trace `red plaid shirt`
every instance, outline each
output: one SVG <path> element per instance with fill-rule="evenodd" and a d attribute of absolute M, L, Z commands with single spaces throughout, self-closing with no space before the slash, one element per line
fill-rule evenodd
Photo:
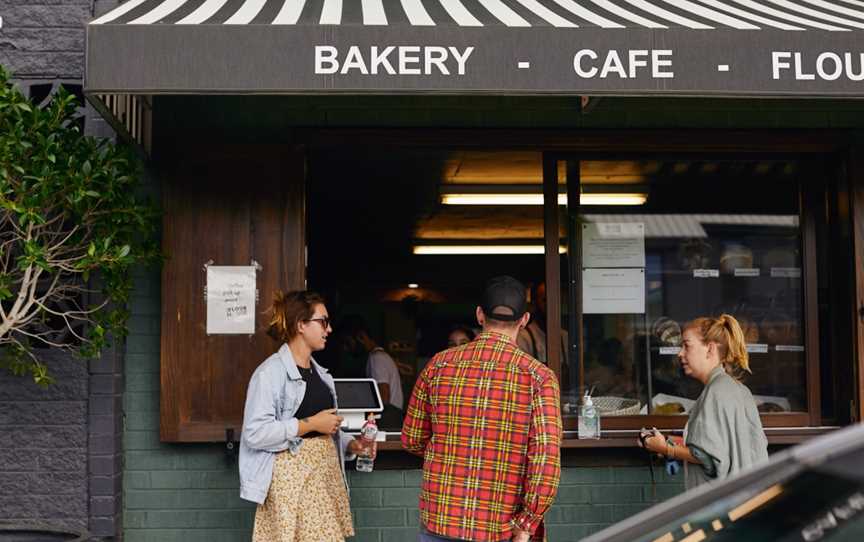
<path fill-rule="evenodd" d="M 554 500 L 560 477 L 561 420 L 557 377 L 549 368 L 519 349 L 506 335 L 486 331 L 471 343 L 440 352 L 432 358 L 417 380 L 408 407 L 402 433 L 404 449 L 424 457 L 423 480 L 420 501 L 421 520 L 428 530 L 440 536 L 483 542 L 510 539 L 515 525 L 543 539 L 542 517 Z"/>

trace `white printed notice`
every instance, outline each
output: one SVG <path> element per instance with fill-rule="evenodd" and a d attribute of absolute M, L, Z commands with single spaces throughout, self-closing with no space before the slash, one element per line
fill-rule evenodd
<path fill-rule="evenodd" d="M 212 266 L 207 266 L 207 315 L 206 330 L 207 334 L 254 334 L 255 326 L 256 268 L 252 266 Z"/>
<path fill-rule="evenodd" d="M 646 267 L 645 250 L 645 228 L 644 223 L 587 223 L 582 226 L 582 245 L 583 267 L 592 268 L 642 268 Z"/>
<path fill-rule="evenodd" d="M 645 314 L 645 274 L 644 269 L 625 269 L 589 268 L 583 270 L 583 314 Z"/>

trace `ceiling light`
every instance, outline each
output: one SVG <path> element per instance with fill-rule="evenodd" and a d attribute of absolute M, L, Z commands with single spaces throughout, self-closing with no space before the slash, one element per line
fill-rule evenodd
<path fill-rule="evenodd" d="M 544 245 L 540 244 L 523 244 L 521 245 L 415 245 L 413 248 L 413 254 L 418 255 L 543 255 L 545 252 Z M 566 253 L 566 247 L 562 246 L 559 249 L 559 253 Z"/>
<path fill-rule="evenodd" d="M 408 286 L 409 289 L 417 289 L 419 288 L 419 284 L 415 283 L 409 283 Z"/>
<path fill-rule="evenodd" d="M 442 187 L 441 202 L 445 205 L 524 206 L 542 206 L 545 198 L 537 185 L 446 185 Z M 645 185 L 625 185 L 607 186 L 585 185 L 580 196 L 580 205 L 630 206 L 646 204 L 648 196 Z M 558 193 L 558 205 L 566 206 L 568 201 L 566 193 Z"/>
<path fill-rule="evenodd" d="M 476 193 L 452 193 L 452 194 L 442 194 L 442 203 L 446 205 L 509 205 L 532 206 L 543 205 L 544 198 L 542 194 L 494 193 L 488 193 L 484 194 Z M 558 199 L 558 205 L 566 205 L 567 198 L 566 194 L 559 194 Z"/>
<path fill-rule="evenodd" d="M 643 193 L 582 193 L 580 196 L 580 205 L 644 205 L 647 200 L 647 194 Z M 566 194 L 565 196 L 565 205 L 566 203 Z"/>

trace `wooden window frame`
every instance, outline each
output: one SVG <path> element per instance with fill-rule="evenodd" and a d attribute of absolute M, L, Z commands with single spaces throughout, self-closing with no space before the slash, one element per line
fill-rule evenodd
<path fill-rule="evenodd" d="M 577 201 L 576 206 L 568 206 L 567 219 L 571 222 L 580 211 L 579 202 L 580 184 L 578 164 L 580 160 L 649 159 L 665 158 L 674 159 L 714 159 L 741 156 L 739 151 L 731 151 L 707 153 L 657 150 L 648 154 L 639 152 L 623 153 L 590 152 L 584 153 L 545 152 L 543 158 L 545 257 L 548 313 L 547 350 L 548 365 L 561 377 L 559 349 L 549 346 L 561 343 L 561 306 L 560 287 L 554 290 L 558 297 L 553 298 L 549 284 L 560 285 L 561 256 L 558 248 L 559 240 L 555 234 L 560 230 L 560 215 L 558 211 L 557 194 L 560 184 L 558 162 L 566 162 L 568 201 Z M 816 218 L 813 211 L 818 195 L 812 187 L 799 185 L 798 189 L 802 258 L 802 274 L 804 329 L 805 345 L 815 345 L 805 349 L 805 375 L 807 390 L 807 411 L 784 414 L 761 414 L 762 423 L 767 428 L 793 428 L 816 427 L 821 426 L 821 402 L 819 324 L 817 284 Z M 642 415 L 603 417 L 603 428 L 614 430 L 633 430 L 643 427 L 677 430 L 683 429 L 687 421 L 687 416 Z M 572 286 L 581 284 L 581 241 L 575 238 L 568 246 L 576 257 L 570 259 L 568 283 Z M 579 359 L 580 382 L 584 381 L 581 350 L 584 343 L 582 335 L 582 311 L 578 310 L 570 317 L 575 317 L 576 325 L 570 332 L 579 334 L 575 343 L 580 350 Z M 765 152 L 756 154 L 750 153 L 747 157 L 771 159 L 785 158 L 801 159 L 800 155 L 791 156 L 786 152 Z M 581 288 L 571 288 L 570 306 L 581 307 Z M 576 419 L 565 419 L 565 430 L 576 431 Z M 578 234 L 579 230 L 570 228 L 568 235 Z M 813 153 L 814 158 L 822 153 Z"/>

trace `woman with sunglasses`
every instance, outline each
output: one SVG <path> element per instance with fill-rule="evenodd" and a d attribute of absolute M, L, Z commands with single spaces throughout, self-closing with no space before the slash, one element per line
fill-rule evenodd
<path fill-rule="evenodd" d="M 324 301 L 318 294 L 306 291 L 285 293 L 277 292 L 269 312 L 271 316 L 268 334 L 282 344 L 279 350 L 262 363 L 252 375 L 247 392 L 239 458 L 241 498 L 258 503 L 252 541 L 283 542 L 337 542 L 354 535 L 344 472 L 345 456 L 365 452 L 374 456 L 376 447 L 366 451 L 361 441 L 339 431 L 342 417 L 336 414 L 337 401 L 333 379 L 326 370 L 314 361 L 312 353 L 323 349 L 332 330 Z"/>

